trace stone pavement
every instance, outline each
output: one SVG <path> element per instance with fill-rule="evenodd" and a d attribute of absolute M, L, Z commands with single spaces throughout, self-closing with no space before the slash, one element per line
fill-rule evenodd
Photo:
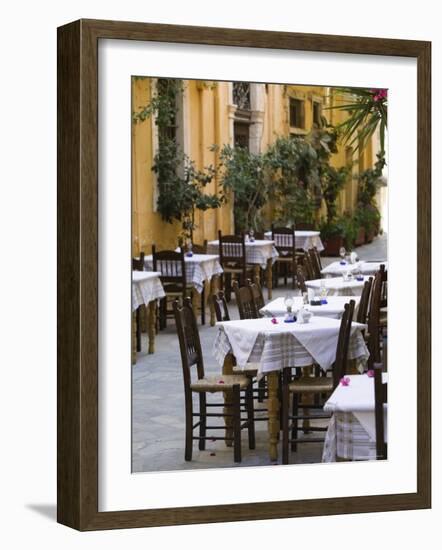
<path fill-rule="evenodd" d="M 256 435 L 256 450 L 248 450 L 246 429 L 242 433 L 242 461 L 240 465 L 233 463 L 233 449 L 226 447 L 223 441 L 207 442 L 205 451 L 198 451 L 198 442 L 194 442 L 192 462 L 184 461 L 184 392 L 179 347 L 173 320 L 169 320 L 167 328 L 156 336 L 156 351 L 151 356 L 147 354 L 146 335 L 143 334 L 142 352 L 138 353 L 137 362 L 133 367 L 132 390 L 132 471 L 137 472 L 178 470 L 270 465 L 267 447 L 267 423 L 263 421 L 255 423 Z M 213 357 L 212 346 L 217 329 L 208 325 L 200 326 L 200 335 L 204 357 L 205 374 L 219 374 L 222 370 Z M 298 451 L 290 454 L 290 463 L 317 463 L 321 461 L 322 443 L 307 443 L 298 445 Z M 362 260 L 383 260 L 387 258 L 387 237 L 383 235 L 369 244 L 355 249 Z M 233 296 L 228 308 L 232 318 L 238 318 L 236 305 Z M 272 292 L 274 297 L 285 295 L 287 289 L 280 286 Z M 210 394 L 208 400 L 222 402 L 222 394 Z M 324 266 L 336 260 L 336 258 L 322 258 Z M 220 425 L 222 419 L 210 422 Z M 256 403 L 257 407 L 265 407 L 265 402 L 261 405 Z M 257 413 L 258 418 L 266 413 Z"/>

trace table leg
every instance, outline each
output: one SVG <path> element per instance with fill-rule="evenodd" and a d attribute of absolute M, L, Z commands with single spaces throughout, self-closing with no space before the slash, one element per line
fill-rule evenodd
<path fill-rule="evenodd" d="M 209 290 L 210 296 L 209 300 L 210 314 L 210 326 L 214 326 L 216 322 L 215 312 L 212 303 L 212 299 L 211 297 L 217 293 L 218 287 L 218 277 L 217 275 L 213 275 L 210 281 L 210 292 Z"/>
<path fill-rule="evenodd" d="M 132 313 L 132 356 L 131 361 L 132 359 L 132 365 L 136 363 L 137 354 L 136 349 L 137 341 L 136 330 L 137 332 L 136 321 L 136 313 L 134 310 Z"/>
<path fill-rule="evenodd" d="M 272 258 L 267 259 L 266 275 L 266 279 L 268 295 L 268 299 L 271 300 L 272 298 L 272 286 L 273 282 L 272 263 Z"/>
<path fill-rule="evenodd" d="M 229 353 L 226 356 L 224 360 L 222 372 L 223 375 L 229 375 L 233 374 L 233 367 L 235 363 L 235 359 L 233 355 Z M 232 390 L 223 392 L 225 405 L 223 410 L 224 414 L 232 414 L 233 409 L 231 405 L 233 400 Z M 225 424 L 225 438 L 233 438 L 233 416 L 229 416 L 224 418 Z M 225 440 L 226 446 L 231 447 L 233 443 L 233 439 Z"/>
<path fill-rule="evenodd" d="M 155 344 L 156 322 L 156 300 L 152 300 L 147 307 L 147 328 L 149 344 L 148 345 L 148 353 L 152 355 L 155 351 Z"/>
<path fill-rule="evenodd" d="M 269 444 L 269 455 L 271 461 L 278 461 L 278 451 L 277 447 L 280 428 L 280 422 L 279 411 L 280 405 L 278 396 L 279 376 L 278 370 L 267 374 L 268 392 L 268 400 L 267 404 L 268 408 L 268 422 Z"/>

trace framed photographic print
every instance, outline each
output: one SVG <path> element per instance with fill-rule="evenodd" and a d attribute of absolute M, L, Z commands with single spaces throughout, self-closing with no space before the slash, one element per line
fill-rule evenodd
<path fill-rule="evenodd" d="M 428 42 L 87 20 L 79 20 L 58 29 L 58 521 L 79 530 L 91 530 L 427 508 L 431 506 L 430 223 L 431 94 L 430 89 L 431 46 Z"/>

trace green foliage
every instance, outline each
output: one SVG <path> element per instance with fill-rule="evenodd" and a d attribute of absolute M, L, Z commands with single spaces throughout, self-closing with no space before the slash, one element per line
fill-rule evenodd
<path fill-rule="evenodd" d="M 343 88 L 338 91 L 351 96 L 350 102 L 345 101 L 329 108 L 348 111 L 349 117 L 336 128 L 341 131 L 345 142 L 352 146 L 355 145 L 355 149 L 359 148 L 363 148 L 379 127 L 381 151 L 384 152 L 385 136 L 388 121 L 387 116 L 388 97 L 387 90 L 383 89 L 347 88 Z"/>
<path fill-rule="evenodd" d="M 322 187 L 323 197 L 326 204 L 327 212 L 327 220 L 331 221 L 336 217 L 337 211 L 337 207 L 336 203 L 339 193 L 343 188 L 348 178 L 349 170 L 347 167 L 341 167 L 337 169 L 329 165 L 324 168 L 322 176 Z"/>
<path fill-rule="evenodd" d="M 183 236 L 192 239 L 195 226 L 195 210 L 205 210 L 219 207 L 224 198 L 217 194 L 209 194 L 204 191 L 206 187 L 213 179 L 216 171 L 211 165 L 198 171 L 194 162 L 180 149 L 175 140 L 168 130 L 176 125 L 177 103 L 177 94 L 182 91 L 182 81 L 173 79 L 159 79 L 158 84 L 158 92 L 147 105 L 140 107 L 139 111 L 133 114 L 134 123 L 142 122 L 151 117 L 155 117 L 155 122 L 159 128 L 159 147 L 154 159 L 152 170 L 157 174 L 159 193 L 157 204 L 158 211 L 164 221 L 171 223 L 175 220 L 182 222 Z"/>
<path fill-rule="evenodd" d="M 372 205 L 366 205 L 364 206 L 359 206 L 356 210 L 354 216 L 355 221 L 358 227 L 363 227 L 367 235 L 375 233 L 379 230 L 381 216 L 377 207 Z"/>
<path fill-rule="evenodd" d="M 160 145 L 159 152 L 155 155 L 153 169 L 158 175 L 159 194 L 157 204 L 158 210 L 165 221 L 171 223 L 175 220 L 182 221 L 183 235 L 192 239 L 195 226 L 195 210 L 205 210 L 219 207 L 223 200 L 222 195 L 205 193 L 204 189 L 213 179 L 216 170 L 211 166 L 206 167 L 202 170 L 197 169 L 194 162 L 181 151 L 172 140 L 164 140 Z"/>
<path fill-rule="evenodd" d="M 344 244 L 347 249 L 353 248 L 358 232 L 359 227 L 352 215 L 347 212 L 342 215 L 331 220 L 327 219 L 321 221 L 320 228 L 321 239 L 326 241 L 334 237 L 342 237 L 344 240 Z"/>
<path fill-rule="evenodd" d="M 223 198 L 233 193 L 234 209 L 235 232 L 245 231 L 251 228 L 258 230 L 262 229 L 261 209 L 268 199 L 269 189 L 264 170 L 264 156 L 260 154 L 254 154 L 243 148 L 225 145 L 220 149 L 214 145 L 211 149 L 219 151 L 219 178 L 224 193 Z"/>
<path fill-rule="evenodd" d="M 363 207 L 369 205 L 376 206 L 375 200 L 375 196 L 379 187 L 381 186 L 382 171 L 386 163 L 384 154 L 382 152 L 377 154 L 377 160 L 373 168 L 364 170 L 358 177 L 358 204 Z"/>

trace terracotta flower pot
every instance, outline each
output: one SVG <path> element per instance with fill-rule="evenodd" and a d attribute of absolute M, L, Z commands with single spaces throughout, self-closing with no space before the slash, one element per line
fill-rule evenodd
<path fill-rule="evenodd" d="M 365 243 L 371 243 L 373 241 L 374 237 L 374 229 L 371 229 L 370 231 L 366 233 L 365 238 Z"/>
<path fill-rule="evenodd" d="M 328 256 L 339 256 L 339 252 L 340 248 L 344 246 L 344 240 L 342 236 L 335 236 L 327 238 L 324 243 L 325 250 L 323 251 L 323 255 Z"/>
<path fill-rule="evenodd" d="M 360 246 L 364 244 L 365 242 L 365 228 L 363 227 L 359 227 L 358 233 L 356 238 L 355 243 L 356 246 Z"/>

